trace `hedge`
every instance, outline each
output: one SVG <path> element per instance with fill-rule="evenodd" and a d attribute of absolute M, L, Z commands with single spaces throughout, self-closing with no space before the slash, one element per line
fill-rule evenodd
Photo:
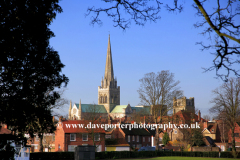
<path fill-rule="evenodd" d="M 96 152 L 95 155 L 96 159 L 115 159 L 134 158 L 142 158 L 153 157 L 170 156 L 174 156 L 193 157 L 219 157 L 219 152 L 201 152 L 197 151 L 191 152 L 171 151 L 142 151 L 138 152 L 130 151 L 110 151 L 112 152 L 105 151 L 107 152 Z M 59 160 L 73 160 L 74 158 L 74 152 L 45 152 L 41 153 L 30 153 L 30 159 L 33 160 Z M 221 158 L 233 158 L 232 153 L 227 151 L 225 152 L 221 152 Z M 240 154 L 238 154 L 238 158 L 240 158 Z"/>
<path fill-rule="evenodd" d="M 36 152 L 34 153 L 30 153 L 30 160 L 74 160 L 74 152 Z"/>

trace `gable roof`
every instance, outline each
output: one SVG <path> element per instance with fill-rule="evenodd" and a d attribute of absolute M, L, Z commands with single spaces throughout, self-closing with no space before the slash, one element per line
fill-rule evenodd
<path fill-rule="evenodd" d="M 211 133 L 206 127 L 202 132 L 202 134 L 205 130 L 208 131 L 211 135 Z"/>
<path fill-rule="evenodd" d="M 203 139 L 203 141 L 204 141 L 206 145 L 211 146 L 216 146 L 213 139 L 211 137 L 207 136 L 206 135 Z"/>
<path fill-rule="evenodd" d="M 92 112 L 101 113 L 107 113 L 106 109 L 105 109 L 104 105 L 89 104 L 81 104 L 81 108 L 82 112 L 87 112 L 85 113 L 89 112 L 87 113 L 91 112 L 90 113 Z M 75 102 L 76 107 L 79 109 L 79 104 L 76 104 Z"/>
<path fill-rule="evenodd" d="M 217 125 L 217 123 L 210 123 L 209 125 L 208 123 L 207 129 L 212 133 L 216 133 Z M 213 130 L 213 131 L 212 132 L 212 130 Z"/>

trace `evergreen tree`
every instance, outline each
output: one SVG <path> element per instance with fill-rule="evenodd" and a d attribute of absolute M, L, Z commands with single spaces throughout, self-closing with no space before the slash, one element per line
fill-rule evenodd
<path fill-rule="evenodd" d="M 163 138 L 162 142 L 163 142 L 164 145 L 166 145 L 170 140 L 169 136 L 167 132 L 165 132 Z"/>
<path fill-rule="evenodd" d="M 203 136 L 200 129 L 195 129 L 193 135 L 192 140 L 192 144 L 197 146 L 201 146 L 206 144 L 205 143 L 203 140 Z"/>
<path fill-rule="evenodd" d="M 61 62 L 58 53 L 49 44 L 49 39 L 55 35 L 49 28 L 49 26 L 57 13 L 63 12 L 61 8 L 58 4 L 58 0 L 0 0 L 0 32 L 1 30 L 0 39 L 0 93 L 0 123 L 6 123 L 13 133 L 21 137 L 25 133 L 29 133 L 32 135 L 40 130 L 42 131 L 47 130 L 51 132 L 54 128 L 52 123 L 52 119 L 50 106 L 55 104 L 55 101 L 60 98 L 60 95 L 54 91 L 55 88 L 59 88 L 68 83 L 68 78 L 60 72 L 64 66 Z"/>

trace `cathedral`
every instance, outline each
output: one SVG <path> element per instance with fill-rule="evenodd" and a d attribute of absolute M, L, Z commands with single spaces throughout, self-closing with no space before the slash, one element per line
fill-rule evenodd
<path fill-rule="evenodd" d="M 173 101 L 173 114 L 174 114 L 181 110 L 188 111 L 195 113 L 194 97 L 191 97 L 188 99 L 185 97 L 178 99 L 177 100 L 174 96 Z"/>
<path fill-rule="evenodd" d="M 120 105 L 120 86 L 117 85 L 117 80 L 114 76 L 111 47 L 110 38 L 110 34 L 108 38 L 108 43 L 106 61 L 104 77 L 101 81 L 101 86 L 98 86 L 98 104 L 82 104 L 80 99 L 79 104 L 75 103 L 72 106 L 72 102 L 70 100 L 70 105 L 69 110 L 68 119 L 74 119 L 78 120 L 85 119 L 91 115 L 96 114 L 101 117 L 106 118 L 111 117 L 112 119 L 125 117 L 125 116 L 129 117 L 132 113 L 136 113 L 142 111 L 144 111 L 147 115 L 150 114 L 150 107 L 139 106 L 131 107 L 130 104 L 126 105 Z"/>

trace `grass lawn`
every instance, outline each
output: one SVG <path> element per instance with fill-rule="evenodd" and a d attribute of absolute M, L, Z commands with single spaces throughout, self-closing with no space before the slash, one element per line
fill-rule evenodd
<path fill-rule="evenodd" d="M 173 156 L 175 157 L 161 157 L 151 158 L 135 159 L 134 160 L 148 160 L 146 159 L 153 160 L 218 160 L 216 159 L 223 160 L 233 160 L 233 158 L 222 158 L 218 159 L 220 158 L 216 158 L 200 157 L 177 157 Z M 118 159 L 121 160 L 131 160 L 133 159 Z"/>

